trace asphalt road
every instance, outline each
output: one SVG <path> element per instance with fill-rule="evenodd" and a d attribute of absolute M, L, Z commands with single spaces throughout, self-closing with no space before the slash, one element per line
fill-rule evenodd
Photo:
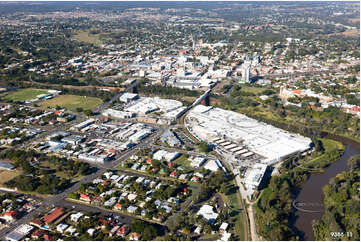
<path fill-rule="evenodd" d="M 110 106 L 114 101 L 118 100 L 121 95 L 122 97 L 122 95 L 130 90 L 138 84 L 138 80 L 135 81 L 135 82 L 130 85 L 125 89 L 114 96 L 107 102 L 104 103 L 94 109 L 94 112 L 98 113 Z"/>
<path fill-rule="evenodd" d="M 107 215 L 110 213 L 117 217 L 117 218 L 120 224 L 121 223 L 131 224 L 134 219 L 132 216 L 129 216 L 116 211 L 111 211 L 111 212 L 107 210 L 102 208 L 84 204 L 77 203 L 66 200 L 61 200 L 59 205 L 57 204 L 56 206 L 59 206 L 70 209 L 74 209 L 77 211 L 83 212 L 85 214 L 89 212 L 96 213 L 101 213 Z"/>

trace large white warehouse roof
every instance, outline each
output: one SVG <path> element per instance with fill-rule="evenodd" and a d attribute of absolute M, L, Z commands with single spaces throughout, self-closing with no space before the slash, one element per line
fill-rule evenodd
<path fill-rule="evenodd" d="M 216 138 L 226 137 L 226 139 L 236 142 L 243 142 L 248 148 L 250 150 L 266 158 L 267 162 L 281 159 L 291 154 L 309 149 L 311 141 L 310 139 L 297 134 L 292 133 L 258 121 L 241 114 L 231 111 L 224 110 L 219 108 L 208 107 L 201 105 L 197 105 L 186 115 L 186 125 L 195 135 L 203 140 L 213 140 Z"/>

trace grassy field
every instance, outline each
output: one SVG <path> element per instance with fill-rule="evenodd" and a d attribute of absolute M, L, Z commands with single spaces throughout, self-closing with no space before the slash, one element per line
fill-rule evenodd
<path fill-rule="evenodd" d="M 325 149 L 325 153 L 312 159 L 311 160 L 306 162 L 305 165 L 306 167 L 311 166 L 315 164 L 317 164 L 323 161 L 328 159 L 327 157 L 327 153 L 329 153 L 335 150 L 340 150 L 344 149 L 344 145 L 341 143 L 337 141 L 322 138 L 321 140 L 324 148 Z"/>
<path fill-rule="evenodd" d="M 183 167 L 186 166 L 186 167 L 190 167 L 190 162 L 187 157 L 183 154 L 173 161 L 173 163 L 178 164 Z"/>
<path fill-rule="evenodd" d="M 0 170 L 0 184 L 3 184 L 8 181 L 16 177 L 22 173 L 18 171 L 16 171 Z"/>
<path fill-rule="evenodd" d="M 190 186 L 194 186 L 198 187 L 202 185 L 201 184 L 196 182 L 191 181 L 187 181 L 187 184 Z"/>
<path fill-rule="evenodd" d="M 90 32 L 88 31 L 80 31 L 75 35 L 73 36 L 74 38 L 87 43 L 94 44 L 101 44 L 100 35 L 101 34 L 90 34 Z"/>
<path fill-rule="evenodd" d="M 336 149 L 343 149 L 344 147 L 344 145 L 340 142 L 328 139 L 322 138 L 321 139 L 321 140 L 326 151 L 330 151 Z"/>
<path fill-rule="evenodd" d="M 262 193 L 259 197 L 260 200 L 268 197 L 272 194 L 272 190 L 271 189 L 267 187 L 268 188 L 263 189 L 262 192 Z"/>
<path fill-rule="evenodd" d="M 199 240 L 210 241 L 214 241 L 218 239 L 219 238 L 219 234 L 206 234 L 199 238 Z"/>
<path fill-rule="evenodd" d="M 337 36 L 341 35 L 349 37 L 355 37 L 359 36 L 359 31 L 356 29 L 350 29 L 352 30 L 347 30 L 343 32 L 339 33 L 329 34 L 326 36 Z"/>
<path fill-rule="evenodd" d="M 24 89 L 10 93 L 3 98 L 5 100 L 17 102 L 15 101 L 25 101 L 33 99 L 37 97 L 37 95 L 43 94 L 47 94 L 49 92 L 45 89 L 41 89 L 29 88 L 28 89 Z"/>
<path fill-rule="evenodd" d="M 241 87 L 241 91 L 248 92 L 256 94 L 259 94 L 265 90 L 267 89 L 265 88 L 258 87 L 243 85 L 241 85 L 242 89 Z"/>
<path fill-rule="evenodd" d="M 223 200 L 229 209 L 230 214 L 232 218 L 232 220 L 234 220 L 235 225 L 233 229 L 228 231 L 237 236 L 237 240 L 245 240 L 245 236 L 244 220 L 243 222 L 244 217 L 242 213 L 241 201 L 241 197 L 239 193 L 238 188 L 237 191 L 227 195 L 222 193 L 219 194 L 221 195 Z M 230 186 L 235 185 L 234 180 L 233 181 L 229 181 L 227 186 Z"/>
<path fill-rule="evenodd" d="M 44 108 L 50 108 L 58 106 L 65 108 L 69 110 L 75 110 L 76 108 L 91 109 L 92 109 L 101 104 L 102 104 L 102 100 L 98 98 L 94 97 L 79 96 L 73 95 L 61 95 L 49 100 L 46 100 L 40 103 L 40 106 Z"/>

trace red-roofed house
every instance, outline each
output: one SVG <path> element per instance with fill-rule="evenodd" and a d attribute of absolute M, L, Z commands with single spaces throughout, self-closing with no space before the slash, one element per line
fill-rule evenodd
<path fill-rule="evenodd" d="M 141 237 L 141 235 L 135 232 L 134 232 L 130 234 L 129 240 L 134 241 L 138 241 Z"/>
<path fill-rule="evenodd" d="M 297 89 L 293 90 L 293 93 L 299 96 L 300 94 L 301 96 L 301 90 Z"/>
<path fill-rule="evenodd" d="M 31 209 L 35 207 L 30 203 L 27 203 L 22 206 L 27 209 Z"/>
<path fill-rule="evenodd" d="M 113 227 L 109 232 L 109 236 L 112 237 L 117 231 L 120 227 L 118 224 L 117 226 Z"/>
<path fill-rule="evenodd" d="M 31 238 L 34 239 L 39 239 L 43 234 L 45 232 L 39 229 L 35 230 L 31 235 Z"/>
<path fill-rule="evenodd" d="M 49 241 L 53 240 L 54 237 L 48 234 L 45 234 L 44 236 L 44 240 Z"/>
<path fill-rule="evenodd" d="M 29 224 L 34 226 L 40 228 L 43 226 L 43 222 L 39 219 L 34 219 L 30 221 Z"/>
<path fill-rule="evenodd" d="M 186 54 L 186 50 L 185 49 L 181 49 L 180 51 L 179 49 L 179 55 L 185 55 Z"/>
<path fill-rule="evenodd" d="M 98 205 L 102 203 L 102 198 L 99 196 L 95 196 L 97 197 L 93 197 L 92 204 Z"/>
<path fill-rule="evenodd" d="M 118 229 L 117 234 L 119 236 L 124 237 L 128 234 L 130 230 L 128 225 L 124 225 Z"/>
<path fill-rule="evenodd" d="M 87 193 L 83 194 L 80 194 L 80 200 L 90 203 L 91 201 L 91 196 Z"/>
<path fill-rule="evenodd" d="M 54 120 L 51 120 L 50 119 L 49 124 L 53 125 L 53 124 L 57 123 L 57 120 L 53 119 Z"/>
<path fill-rule="evenodd" d="M 6 212 L 0 217 L 2 218 L 8 222 L 12 222 L 16 220 L 17 218 L 17 212 L 13 210 L 12 210 L 8 212 Z"/>
<path fill-rule="evenodd" d="M 196 176 L 193 176 L 191 179 L 191 181 L 198 182 L 200 178 Z"/>
<path fill-rule="evenodd" d="M 114 209 L 117 210 L 121 210 L 123 206 L 121 205 L 123 204 L 118 203 L 114 205 Z"/>
<path fill-rule="evenodd" d="M 170 176 L 176 178 L 177 176 L 177 175 L 176 171 L 172 171 L 170 174 Z"/>
<path fill-rule="evenodd" d="M 352 107 L 347 110 L 349 113 L 354 114 L 358 114 L 359 116 L 360 112 L 360 106 L 356 106 L 356 105 Z"/>
<path fill-rule="evenodd" d="M 57 219 L 64 214 L 63 208 L 57 208 L 52 211 L 52 212 L 48 214 L 43 217 L 43 220 L 46 225 L 48 225 Z"/>
<path fill-rule="evenodd" d="M 100 225 L 101 223 L 101 228 L 104 229 L 105 229 L 108 224 L 114 225 L 115 224 L 114 220 L 99 219 Z"/>

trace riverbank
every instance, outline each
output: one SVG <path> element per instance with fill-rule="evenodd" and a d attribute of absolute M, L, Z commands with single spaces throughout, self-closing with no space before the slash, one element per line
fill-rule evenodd
<path fill-rule="evenodd" d="M 339 238 L 343 240 L 349 240 L 360 241 L 360 198 L 359 185 L 358 181 L 360 180 L 360 155 L 353 156 L 346 162 L 349 166 L 349 171 L 340 173 L 336 177 L 332 178 L 328 184 L 323 187 L 324 198 L 323 202 L 325 209 L 321 219 L 317 221 L 313 225 L 313 229 L 315 237 L 315 240 L 328 241 L 336 239 L 334 238 Z M 339 232 L 333 232 L 337 230 Z"/>
<path fill-rule="evenodd" d="M 330 179 L 335 177 L 344 171 L 348 170 L 347 162 L 351 156 L 357 155 L 360 153 L 359 144 L 356 142 L 348 140 L 343 138 L 343 143 L 346 147 L 345 151 L 342 156 L 338 161 L 333 163 L 325 169 L 323 173 L 315 173 L 311 175 L 303 185 L 298 189 L 295 201 L 297 205 L 293 210 L 293 220 L 291 224 L 296 231 L 300 239 L 305 240 L 314 240 L 313 224 L 316 220 L 320 220 L 324 212 L 325 207 L 323 201 L 324 198 L 323 187 L 329 183 Z"/>
<path fill-rule="evenodd" d="M 324 152 L 322 149 L 314 151 L 313 154 L 304 156 L 296 155 L 285 160 L 280 167 L 280 175 L 272 177 L 267 188 L 265 189 L 255 207 L 257 227 L 259 234 L 270 240 L 295 240 L 302 239 L 302 235 L 294 225 L 296 218 L 295 211 L 293 204 L 303 186 L 313 174 L 320 174 L 328 169 L 331 165 L 342 157 L 344 146 L 339 142 L 326 139 L 321 139 L 324 146 Z"/>

